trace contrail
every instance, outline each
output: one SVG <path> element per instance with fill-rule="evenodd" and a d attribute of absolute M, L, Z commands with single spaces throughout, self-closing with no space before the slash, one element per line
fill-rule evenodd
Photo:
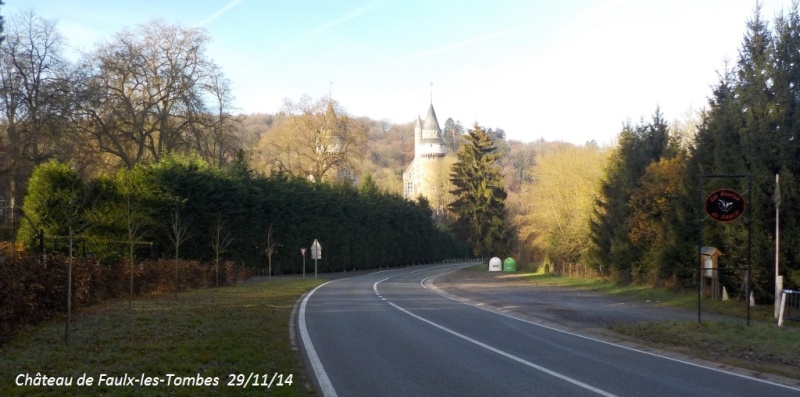
<path fill-rule="evenodd" d="M 525 29 L 524 27 L 518 27 L 516 28 L 508 29 L 486 35 L 465 40 L 429 50 L 424 51 L 401 58 L 389 61 L 373 68 L 369 69 L 364 72 L 358 73 L 358 76 L 362 76 L 366 73 L 372 73 L 376 71 L 417 59 L 454 49 L 460 48 L 501 37 L 521 31 Z"/>
<path fill-rule="evenodd" d="M 205 19 L 195 24 L 195 27 L 203 26 L 219 17 L 242 2 L 244 0 L 233 0 L 225 6 L 219 10 Z"/>
<path fill-rule="evenodd" d="M 352 10 L 340 18 L 326 22 L 320 25 L 298 35 L 291 39 L 283 46 L 274 51 L 271 55 L 273 56 L 285 52 L 296 45 L 297 43 L 321 33 L 358 17 L 364 14 L 371 9 L 385 1 L 374 1 L 363 6 L 358 7 Z"/>
<path fill-rule="evenodd" d="M 340 18 L 323 24 L 315 28 L 310 30 L 304 34 L 299 37 L 303 38 L 315 35 L 329 29 L 355 18 L 365 13 L 375 6 L 381 2 L 373 2 L 360 7 L 356 8 Z"/>

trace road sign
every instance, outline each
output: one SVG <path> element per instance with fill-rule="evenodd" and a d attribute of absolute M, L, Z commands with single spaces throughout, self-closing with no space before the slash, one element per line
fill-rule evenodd
<path fill-rule="evenodd" d="M 733 221 L 742 215 L 745 210 L 745 199 L 737 192 L 730 189 L 720 189 L 707 196 L 705 200 L 705 210 L 708 216 L 716 221 L 725 222 Z"/>
<path fill-rule="evenodd" d="M 322 248 L 319 242 L 315 239 L 312 245 L 311 250 L 311 258 L 317 260 L 321 259 L 321 256 Z"/>
<path fill-rule="evenodd" d="M 317 279 L 318 267 L 317 260 L 321 259 L 321 254 L 322 248 L 320 244 L 317 239 L 315 239 L 312 245 L 311 250 L 311 258 L 314 259 L 315 263 L 315 279 Z"/>
<path fill-rule="evenodd" d="M 300 248 L 303 259 L 303 264 L 302 269 L 303 279 L 305 279 L 305 272 L 306 268 L 305 263 L 305 256 L 306 248 L 302 247 L 304 248 Z"/>

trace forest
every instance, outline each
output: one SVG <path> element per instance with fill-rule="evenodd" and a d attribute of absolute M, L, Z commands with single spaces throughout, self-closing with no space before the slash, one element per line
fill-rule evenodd
<path fill-rule="evenodd" d="M 67 43 L 53 22 L 28 12 L 6 20 L 0 63 L 2 126 L 0 130 L 0 199 L 3 205 L 1 240 L 23 240 L 31 250 L 35 245 L 35 234 L 21 218 L 9 225 L 9 207 L 22 208 L 35 224 L 52 204 L 36 185 L 48 179 L 70 181 L 94 197 L 81 234 L 88 239 L 122 242 L 107 255 L 123 257 L 133 241 L 148 241 L 159 247 L 155 255 L 205 260 L 215 258 L 214 237 L 227 236 L 230 240 L 223 259 L 261 266 L 271 261 L 279 272 L 297 272 L 298 248 L 309 244 L 315 233 L 330 236 L 323 244 L 342 248 L 326 264 L 332 270 L 358 269 L 447 258 L 466 254 L 470 249 L 455 236 L 456 215 L 451 211 L 433 221 L 427 200 L 411 202 L 402 199 L 402 173 L 414 157 L 413 126 L 351 115 L 335 98 L 290 98 L 275 114 L 233 114 L 231 90 L 222 70 L 204 52 L 209 37 L 204 30 L 154 22 L 119 32 L 71 63 L 63 56 Z M 727 62 L 709 93 L 707 106 L 676 120 L 666 120 L 659 107 L 636 122 L 625 121 L 613 146 L 507 140 L 502 127 L 484 128 L 491 139 L 505 194 L 503 245 L 529 269 L 546 269 L 562 274 L 689 289 L 697 283 L 698 243 L 722 250 L 721 267 L 744 267 L 750 240 L 755 296 L 762 302 L 774 298 L 776 206 L 781 209 L 779 266 L 789 288 L 800 286 L 800 231 L 797 175 L 800 170 L 800 20 L 796 4 L 769 22 L 758 8 L 746 22 L 737 59 Z M 699 206 L 706 194 L 723 187 L 751 195 L 744 218 L 727 224 L 709 221 Z M 474 128 L 448 117 L 442 127 L 445 143 L 456 153 Z M 139 207 L 141 230 L 125 224 L 125 202 Z M 740 291 L 744 273 L 732 270 L 722 277 L 728 291 Z M 700 175 L 752 175 L 752 190 L 744 178 L 705 178 Z M 48 233 L 64 236 L 63 221 Z M 96 255 L 104 255 L 99 244 L 89 249 Z"/>

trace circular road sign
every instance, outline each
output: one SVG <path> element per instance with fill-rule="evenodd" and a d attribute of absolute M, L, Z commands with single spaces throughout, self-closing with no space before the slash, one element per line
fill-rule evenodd
<path fill-rule="evenodd" d="M 745 199 L 737 192 L 730 189 L 720 189 L 713 192 L 706 197 L 704 205 L 706 214 L 711 218 L 717 221 L 724 222 L 732 221 L 740 217 L 745 212 Z"/>

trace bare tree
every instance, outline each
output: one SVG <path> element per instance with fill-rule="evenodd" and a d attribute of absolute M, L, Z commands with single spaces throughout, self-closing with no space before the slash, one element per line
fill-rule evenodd
<path fill-rule="evenodd" d="M 445 224 L 452 215 L 447 207 L 453 202 L 454 197 L 451 192 L 454 188 L 450 179 L 450 171 L 456 160 L 453 156 L 447 156 L 440 159 L 438 164 L 439 172 L 435 172 L 424 176 L 426 185 L 430 186 L 431 192 L 428 199 L 436 221 L 441 224 Z"/>
<path fill-rule="evenodd" d="M 272 280 L 271 279 L 272 257 L 276 252 L 277 254 L 277 250 L 282 244 L 273 241 L 273 227 L 271 223 L 268 230 L 267 239 L 267 245 L 265 251 L 268 257 L 268 279 Z"/>
<path fill-rule="evenodd" d="M 596 148 L 586 147 L 563 146 L 542 154 L 537 159 L 537 163 L 533 168 L 531 181 L 524 184 L 519 195 L 520 207 L 514 220 L 519 240 L 525 243 L 524 250 L 536 254 L 536 261 L 547 259 L 555 262 L 557 272 L 563 272 L 569 266 L 578 262 L 589 241 L 589 221 L 603 174 L 603 165 L 607 162 L 608 152 Z"/>
<path fill-rule="evenodd" d="M 80 111 L 82 132 L 99 152 L 116 157 L 126 168 L 145 161 L 158 161 L 162 155 L 172 152 L 187 153 L 193 150 L 200 152 L 212 162 L 226 152 L 224 145 L 228 142 L 219 139 L 233 120 L 228 112 L 231 97 L 227 83 L 218 67 L 205 56 L 205 49 L 209 36 L 205 30 L 198 28 L 185 28 L 154 21 L 140 26 L 136 31 L 125 30 L 84 57 L 80 90 Z M 214 98 L 214 105 L 210 104 L 209 98 Z"/>
<path fill-rule="evenodd" d="M 219 265 L 221 256 L 226 252 L 229 246 L 233 241 L 230 230 L 226 226 L 220 214 L 217 214 L 216 217 L 212 232 L 212 248 L 214 252 L 216 275 L 216 286 L 219 287 Z"/>
<path fill-rule="evenodd" d="M 121 215 L 126 232 L 126 238 L 128 246 L 128 258 L 130 267 L 129 294 L 129 309 L 131 309 L 134 292 L 134 279 L 135 249 L 136 245 L 141 244 L 141 240 L 150 233 L 150 228 L 153 223 L 149 209 L 150 207 L 143 203 L 147 194 L 147 184 L 142 181 L 142 174 L 137 172 L 138 168 L 131 170 L 124 169 L 117 173 L 117 177 L 119 181 L 121 199 Z"/>
<path fill-rule="evenodd" d="M 235 157 L 236 153 L 243 149 L 244 147 L 239 131 L 241 127 L 241 117 L 234 117 L 229 113 L 233 98 L 229 80 L 222 75 L 218 68 L 214 67 L 215 72 L 209 75 L 204 85 L 205 89 L 213 99 L 213 109 L 215 113 L 210 112 L 206 116 L 208 120 L 205 130 L 196 135 L 198 148 L 205 158 L 212 164 L 221 167 L 231 162 Z"/>
<path fill-rule="evenodd" d="M 341 106 L 335 101 L 324 99 L 314 102 L 306 96 L 296 103 L 286 98 L 281 121 L 268 136 L 263 136 L 259 146 L 261 165 L 275 172 L 285 173 L 293 176 L 310 179 L 316 182 L 339 179 L 340 175 L 347 177 L 353 174 L 355 167 L 354 159 L 361 155 L 366 136 L 367 127 L 359 120 L 351 118 Z"/>
<path fill-rule="evenodd" d="M 176 299 L 179 286 L 179 251 L 180 247 L 189 237 L 189 223 L 185 221 L 181 218 L 181 210 L 182 202 L 177 202 L 170 214 L 171 214 L 168 232 L 168 236 L 174 247 L 175 251 L 175 273 L 176 277 L 175 292 Z"/>
<path fill-rule="evenodd" d="M 12 16 L 5 39 L 0 46 L 0 103 L 5 121 L 7 140 L 6 155 L 0 165 L 0 173 L 11 174 L 6 180 L 11 196 L 21 201 L 20 193 L 24 190 L 23 186 L 35 166 L 53 158 L 66 159 L 69 155 L 69 149 L 75 146 L 64 135 L 72 101 L 70 97 L 70 73 L 68 63 L 60 56 L 66 42 L 56 29 L 55 23 L 37 16 L 31 11 Z"/>

